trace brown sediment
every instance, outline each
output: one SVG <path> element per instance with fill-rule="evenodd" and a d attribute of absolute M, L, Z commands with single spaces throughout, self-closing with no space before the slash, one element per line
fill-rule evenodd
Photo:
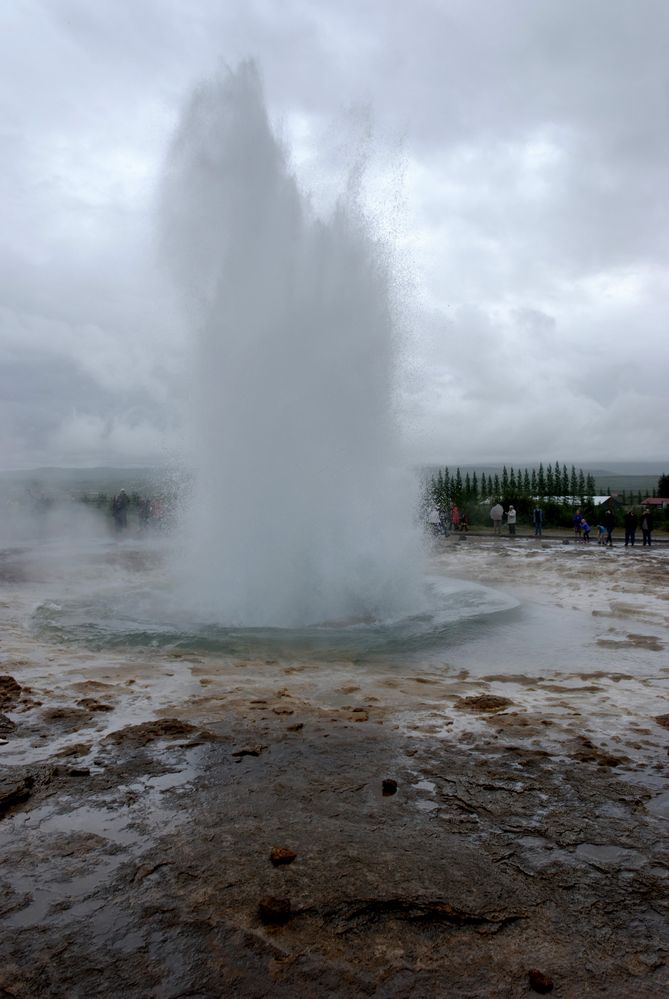
<path fill-rule="evenodd" d="M 614 649 L 629 648 L 643 648 L 652 651 L 662 651 L 665 647 L 664 642 L 655 636 L 632 634 L 627 634 L 625 637 L 608 639 L 604 638 L 597 639 L 597 645 Z"/>
<path fill-rule="evenodd" d="M 502 711 L 513 705 L 513 701 L 507 698 L 495 695 L 485 694 L 474 696 L 459 699 L 455 705 L 457 709 L 478 712 L 497 712 Z"/>
<path fill-rule="evenodd" d="M 23 688 L 14 677 L 7 675 L 0 675 L 0 709 L 6 709 L 15 706 L 20 699 Z"/>
<path fill-rule="evenodd" d="M 170 717 L 153 720 L 135 725 L 130 725 L 110 733 L 105 737 L 105 741 L 112 742 L 118 745 L 123 744 L 138 746 L 145 746 L 157 740 L 180 738 L 197 735 L 199 739 L 214 739 L 218 736 L 207 730 L 198 730 L 197 726 L 177 718 Z"/>

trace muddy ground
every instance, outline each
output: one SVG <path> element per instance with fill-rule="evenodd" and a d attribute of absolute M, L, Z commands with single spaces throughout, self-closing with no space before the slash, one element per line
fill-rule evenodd
<path fill-rule="evenodd" d="M 612 659 L 610 675 L 533 676 L 376 666 L 362 674 L 356 664 L 261 660 L 173 652 L 117 652 L 113 656 L 33 638 L 6 589 L 0 687 L 0 734 L 5 761 L 0 776 L 0 997 L 140 997 L 206 999 L 217 997 L 517 997 L 542 993 L 565 997 L 656 997 L 669 993 L 668 709 L 655 687 L 608 740 L 588 712 L 627 682 Z M 647 634 L 657 642 L 634 647 L 660 678 L 669 674 L 660 625 L 621 623 L 621 634 Z M 495 573 L 490 553 L 459 562 L 462 574 Z M 598 587 L 611 569 L 602 561 Z M 530 555 L 517 575 L 521 587 Z"/>

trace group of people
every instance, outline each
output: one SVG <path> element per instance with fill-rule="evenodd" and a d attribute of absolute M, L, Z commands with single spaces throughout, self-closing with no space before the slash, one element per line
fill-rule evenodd
<path fill-rule="evenodd" d="M 449 509 L 443 509 L 433 506 L 428 515 L 428 521 L 434 533 L 448 535 L 450 531 L 466 533 L 469 529 L 469 524 L 466 514 L 460 511 L 457 505 L 453 504 Z M 624 513 L 625 546 L 634 546 L 637 528 L 641 528 L 644 546 L 650 546 L 652 541 L 653 520 L 652 511 L 645 506 L 639 516 L 633 509 Z M 502 503 L 498 502 L 491 508 L 490 513 L 494 534 L 501 535 L 503 522 L 505 517 L 510 537 L 516 535 L 517 513 L 512 503 L 505 512 Z M 609 505 L 605 510 L 597 527 L 598 544 L 605 546 L 613 546 L 613 534 L 616 524 L 615 514 Z M 576 539 L 586 544 L 590 542 L 591 526 L 578 507 L 573 516 L 573 526 Z M 542 537 L 544 522 L 544 511 L 539 505 L 532 510 L 531 520 L 535 537 Z"/>
<path fill-rule="evenodd" d="M 164 517 L 164 509 L 162 501 L 158 499 L 143 498 L 138 501 L 134 497 L 133 502 L 137 504 L 138 521 L 140 528 L 146 528 L 152 524 L 161 525 Z M 124 531 L 128 525 L 128 510 L 131 504 L 130 498 L 123 488 L 119 493 L 112 498 L 111 509 L 115 527 L 117 531 Z"/>
<path fill-rule="evenodd" d="M 494 533 L 501 536 L 503 518 L 506 516 L 509 535 L 513 536 L 516 532 L 517 516 L 516 510 L 512 504 L 509 506 L 508 511 L 505 511 L 501 503 L 497 503 L 491 508 L 490 515 L 492 521 Z"/>
<path fill-rule="evenodd" d="M 469 529 L 469 521 L 466 513 L 460 511 L 457 505 L 453 504 L 450 509 L 448 517 L 450 530 L 457 532 L 467 533 Z M 446 520 L 445 515 L 441 519 Z"/>
<path fill-rule="evenodd" d="M 652 539 L 653 521 L 652 511 L 648 508 L 644 508 L 639 518 L 634 510 L 627 512 L 624 517 L 625 546 L 635 546 L 635 541 L 637 529 L 640 525 L 642 533 L 642 546 L 651 546 Z"/>
<path fill-rule="evenodd" d="M 639 518 L 634 510 L 627 511 L 624 516 L 625 546 L 634 546 L 637 528 L 641 526 L 643 541 L 643 546 L 651 546 L 653 525 L 652 510 L 644 508 Z M 598 544 L 605 546 L 613 546 L 613 534 L 616 524 L 615 515 L 611 508 L 607 507 L 597 527 L 598 537 Z M 575 537 L 589 544 L 591 527 L 579 509 L 575 512 L 573 520 Z"/>
<path fill-rule="evenodd" d="M 436 535 L 442 533 L 446 536 L 451 532 L 460 532 L 466 534 L 469 529 L 469 520 L 466 513 L 460 511 L 456 504 L 452 504 L 450 508 L 433 506 L 428 513 L 428 522 Z"/>

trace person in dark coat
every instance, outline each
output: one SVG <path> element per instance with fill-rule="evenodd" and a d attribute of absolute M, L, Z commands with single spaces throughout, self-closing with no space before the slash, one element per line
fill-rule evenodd
<path fill-rule="evenodd" d="M 534 532 L 535 536 L 541 537 L 543 528 L 544 516 L 542 508 L 538 506 L 533 509 L 533 516 Z"/>
<path fill-rule="evenodd" d="M 117 530 L 124 530 L 127 526 L 127 512 L 130 501 L 125 490 L 123 488 L 118 495 L 113 497 L 112 504 L 112 512 Z"/>
<path fill-rule="evenodd" d="M 625 513 L 624 519 L 625 539 L 625 546 L 629 545 L 634 546 L 635 542 L 635 533 L 637 528 L 638 522 L 637 516 L 634 510 L 630 510 Z"/>
<path fill-rule="evenodd" d="M 613 545 L 612 538 L 612 533 L 615 526 L 615 517 L 610 507 L 608 507 L 603 516 L 603 523 L 607 532 L 606 540 L 605 544 L 611 546 Z"/>
<path fill-rule="evenodd" d="M 651 546 L 651 534 L 653 527 L 653 517 L 652 512 L 649 508 L 645 508 L 641 516 L 642 542 L 643 546 Z"/>

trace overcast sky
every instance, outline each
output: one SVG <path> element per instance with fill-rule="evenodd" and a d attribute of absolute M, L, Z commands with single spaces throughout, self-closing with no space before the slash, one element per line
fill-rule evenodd
<path fill-rule="evenodd" d="M 410 329 L 402 392 L 404 433 L 413 459 L 447 464 L 481 462 L 655 460 L 665 469 L 668 350 L 669 3 L 664 0 L 3 0 L 0 17 L 0 466 L 143 463 L 170 457 L 180 441 L 179 379 L 188 345 L 164 285 L 156 234 L 156 193 L 168 144 L 184 102 L 198 80 L 251 55 L 261 67 L 271 118 L 287 144 L 302 184 L 323 200 L 338 177 L 341 151 L 332 137 L 353 137 L 371 122 L 373 137 L 366 198 L 396 242 Z"/>

